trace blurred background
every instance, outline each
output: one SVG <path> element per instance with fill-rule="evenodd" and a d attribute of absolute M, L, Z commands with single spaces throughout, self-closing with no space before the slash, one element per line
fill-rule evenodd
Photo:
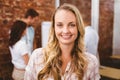
<path fill-rule="evenodd" d="M 44 25 L 45 28 L 45 22 L 49 22 L 47 24 L 50 22 L 52 14 L 56 8 L 60 5 L 64 3 L 69 3 L 77 6 L 77 7 L 80 11 L 82 14 L 84 22 L 85 21 L 91 25 L 98 33 L 100 38 L 99 40 L 99 44 L 98 49 L 100 65 L 104 66 L 111 67 L 120 72 L 119 69 L 120 71 L 120 0 L 0 0 L 0 80 L 12 80 L 11 77 L 13 66 L 11 62 L 11 57 L 8 46 L 9 32 L 10 28 L 14 21 L 23 17 L 25 12 L 28 8 L 33 8 L 38 11 L 40 15 L 39 16 L 38 22 L 34 25 L 36 28 L 35 40 L 36 40 L 37 47 L 42 47 L 42 39 L 44 34 L 42 34 L 42 30 L 44 33 L 44 31 L 41 27 Z M 102 71 L 101 73 L 102 79 L 100 80 L 120 80 L 120 75 L 119 77 L 118 75 L 116 79 L 110 75 L 111 76 L 102 75 Z"/>

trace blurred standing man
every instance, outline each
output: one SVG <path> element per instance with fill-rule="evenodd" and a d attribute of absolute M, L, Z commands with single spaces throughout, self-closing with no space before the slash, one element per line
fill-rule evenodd
<path fill-rule="evenodd" d="M 98 52 L 98 46 L 99 38 L 98 34 L 93 27 L 86 25 L 85 28 L 85 45 L 87 52 L 88 52 L 96 56 Z"/>
<path fill-rule="evenodd" d="M 84 37 L 85 43 L 85 45 L 86 51 L 98 57 L 98 46 L 99 40 L 99 36 L 97 32 L 91 25 L 90 21 L 86 19 L 84 19 L 85 27 L 85 37 L 84 35 L 85 39 Z"/>
<path fill-rule="evenodd" d="M 25 38 L 28 45 L 28 48 L 30 52 L 31 53 L 32 53 L 34 44 L 34 40 L 35 32 L 33 25 L 36 21 L 39 15 L 39 13 L 33 9 L 28 9 L 25 14 L 24 18 L 21 20 L 26 23 L 27 23 L 28 26 L 27 27 L 26 37 L 25 35 L 24 40 Z"/>

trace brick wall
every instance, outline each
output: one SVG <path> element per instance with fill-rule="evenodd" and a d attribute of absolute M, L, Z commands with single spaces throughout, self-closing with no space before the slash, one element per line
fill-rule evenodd
<path fill-rule="evenodd" d="M 13 1 L 9 0 L 0 0 L 0 31 L 1 29 L 0 34 L 0 80 L 1 80 L 2 77 L 3 79 L 4 80 L 10 80 L 11 78 L 11 74 L 13 66 L 11 62 L 11 58 L 10 53 L 8 47 L 9 30 L 13 22 L 17 19 L 19 19 L 23 17 L 25 12 L 28 8 L 33 8 L 38 11 L 40 15 L 39 18 L 38 22 L 36 22 L 36 34 L 35 36 L 37 44 L 37 47 L 40 47 L 41 45 L 41 27 L 40 29 L 41 25 L 41 22 L 44 21 L 49 21 L 51 18 L 52 12 L 54 11 L 55 7 L 54 5 L 55 1 L 53 0 L 11 0 Z"/>
<path fill-rule="evenodd" d="M 98 14 L 100 14 L 99 18 L 100 16 L 99 21 L 99 38 L 100 36 L 98 51 L 99 49 L 99 53 L 101 58 L 105 58 L 111 56 L 112 55 L 112 51 L 113 47 L 112 49 L 113 43 L 113 29 L 114 21 L 113 23 L 114 19 L 114 0 L 100 0 L 100 13 Z"/>

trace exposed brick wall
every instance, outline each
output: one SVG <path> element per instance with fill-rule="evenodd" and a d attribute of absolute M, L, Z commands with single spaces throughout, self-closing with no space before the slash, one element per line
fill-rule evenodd
<path fill-rule="evenodd" d="M 9 30 L 13 22 L 17 19 L 19 19 L 23 17 L 25 12 L 28 8 L 33 8 L 38 11 L 40 15 L 39 18 L 38 22 L 36 22 L 36 34 L 35 36 L 37 44 L 37 47 L 40 47 L 41 45 L 41 22 L 44 21 L 50 21 L 52 14 L 55 8 L 55 0 L 0 0 L 0 78 L 3 78 L 5 80 L 10 80 L 11 76 L 11 74 L 13 66 L 11 62 L 11 58 L 10 53 L 8 47 Z"/>
<path fill-rule="evenodd" d="M 98 47 L 99 53 L 101 58 L 106 58 L 112 55 L 112 51 L 113 39 L 113 25 L 114 21 L 113 23 L 114 15 L 114 0 L 100 0 L 100 14 L 99 18 L 100 16 L 99 21 L 99 34 L 100 38 L 99 43 L 99 49 Z"/>
<path fill-rule="evenodd" d="M 13 68 L 13 65 L 11 63 L 11 55 L 9 54 L 9 50 L 7 49 L 0 49 L 0 80 L 1 80 L 1 78 L 4 80 L 12 80 L 11 76 Z"/>

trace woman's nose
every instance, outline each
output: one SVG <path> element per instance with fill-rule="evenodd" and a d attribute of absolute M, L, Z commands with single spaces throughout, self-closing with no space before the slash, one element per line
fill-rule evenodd
<path fill-rule="evenodd" d="M 63 29 L 64 34 L 65 33 L 68 33 L 69 31 L 68 27 L 66 25 Z"/>

